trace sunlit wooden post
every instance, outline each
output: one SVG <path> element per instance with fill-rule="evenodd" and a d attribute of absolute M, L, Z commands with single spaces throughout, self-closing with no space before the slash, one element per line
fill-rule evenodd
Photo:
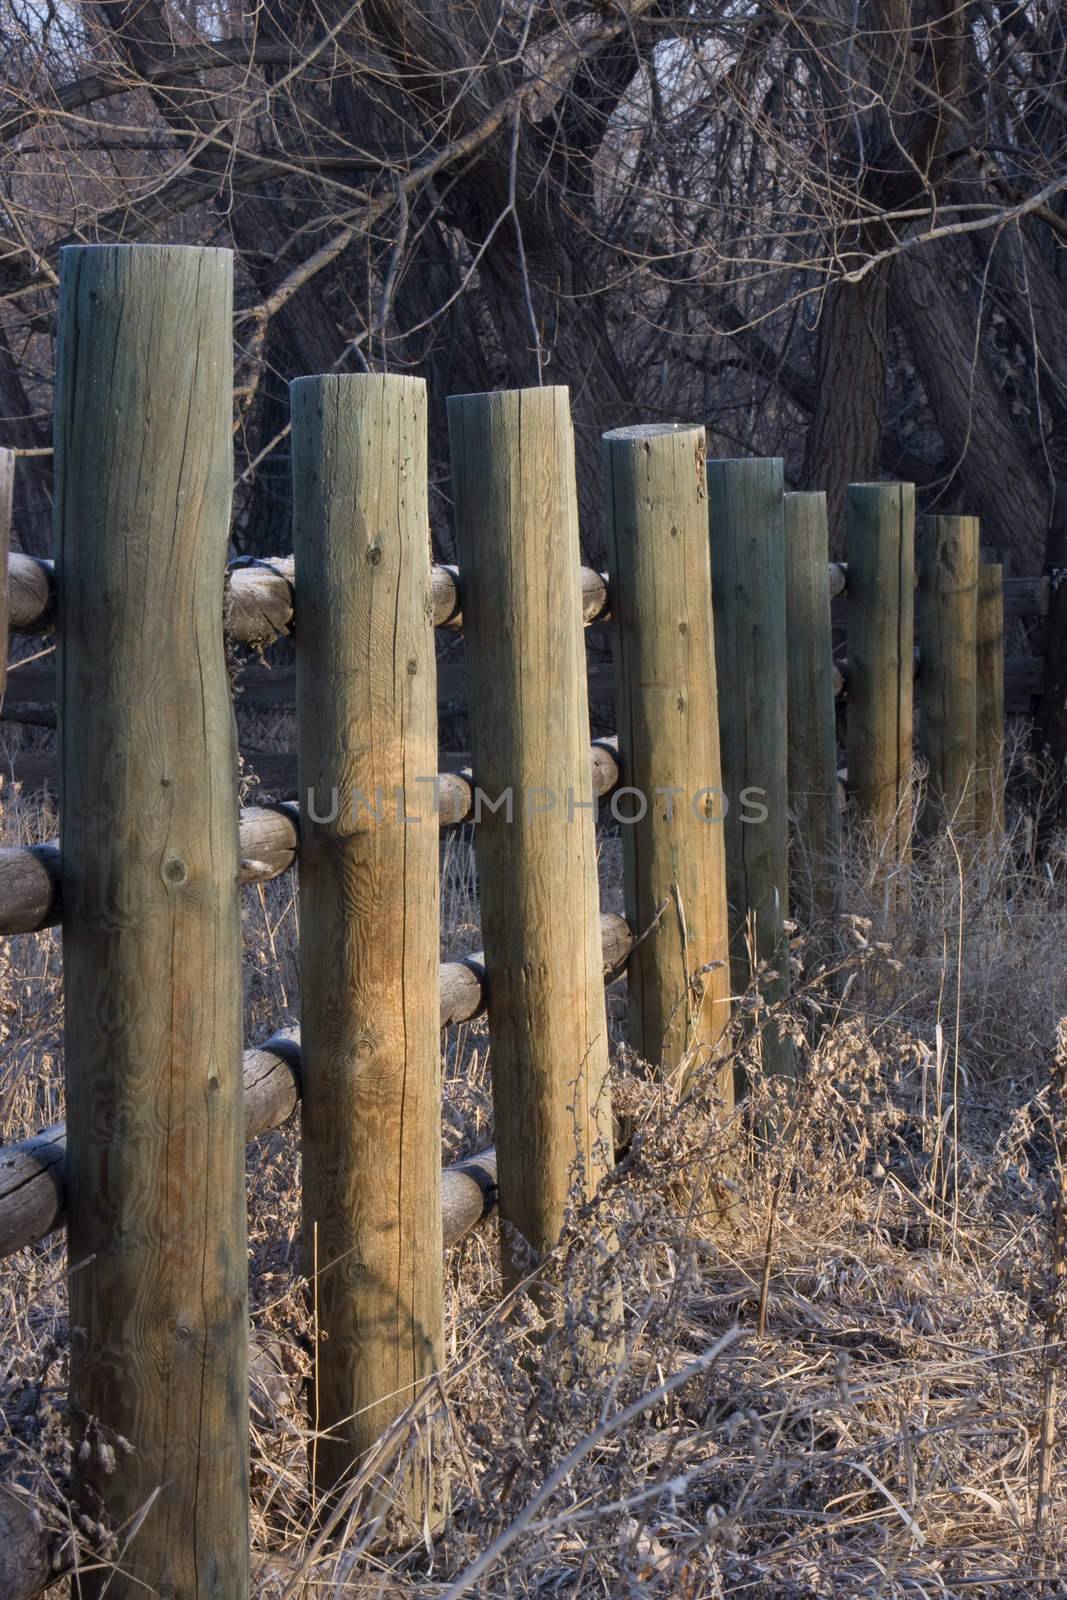
<path fill-rule="evenodd" d="M 512 1283 L 558 1241 L 570 1198 L 590 1194 L 613 1160 L 606 1021 L 598 915 L 598 889 L 572 425 L 566 388 L 544 388 L 454 397 L 449 402 L 449 425 L 468 667 L 473 768 L 482 794 L 475 837 L 486 966 L 505 1275 Z"/>
<path fill-rule="evenodd" d="M 635 952 L 628 971 L 630 1042 L 640 1055 L 677 1078 L 679 1090 L 712 1060 L 730 1015 L 729 948 L 718 717 L 707 518 L 705 429 L 697 426 L 650 425 L 619 429 L 603 436 L 608 495 L 608 547 L 617 678 L 617 721 L 620 753 L 629 793 L 620 801 L 627 919 L 633 928 L 655 927 Z M 727 1109 L 732 1103 L 732 1073 L 725 1073 L 720 1088 Z"/>
<path fill-rule="evenodd" d="M 232 494 L 232 257 L 222 249 L 111 245 L 68 249 L 62 255 L 55 416 L 61 826 L 70 1291 L 70 1386 L 75 1472 L 92 1517 L 101 1510 L 131 1536 L 118 1566 L 83 1574 L 82 1593 L 123 1600 L 248 1594 L 247 1267 L 236 743 L 225 657 L 221 608 Z"/>
<path fill-rule="evenodd" d="M 440 1180 L 439 899 L 438 823 L 432 807 L 437 766 L 435 657 L 430 582 L 426 392 L 422 379 L 371 375 L 310 377 L 292 383 L 301 873 L 302 1122 L 304 1246 L 322 1338 L 316 1352 L 316 1418 L 321 1437 L 311 1445 L 316 1484 L 325 1495 L 337 1486 L 443 1364 L 443 1291 Z M 424 1433 L 406 1487 L 406 1508 L 415 1529 L 440 1523 L 447 1499 L 429 1433 Z"/>

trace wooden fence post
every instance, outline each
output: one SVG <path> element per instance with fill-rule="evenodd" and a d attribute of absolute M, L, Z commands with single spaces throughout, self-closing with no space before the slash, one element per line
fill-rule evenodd
<path fill-rule="evenodd" d="M 836 948 L 835 920 L 840 898 L 840 814 L 830 600 L 826 495 L 820 492 L 786 494 L 784 505 L 785 522 L 788 710 L 788 796 L 795 830 L 790 862 L 794 909 L 801 924 L 813 933 L 816 951 L 831 960 Z"/>
<path fill-rule="evenodd" d="M 650 935 L 639 945 L 628 968 L 630 1042 L 639 1054 L 678 1079 L 678 1089 L 713 1058 L 730 1013 L 729 941 L 708 527 L 705 432 L 702 426 L 649 425 L 619 429 L 603 436 L 609 501 L 608 544 L 616 666 L 619 749 L 629 793 L 616 809 L 621 819 L 627 920 L 635 930 L 651 926 L 664 900 L 668 907 Z M 728 1111 L 732 1105 L 732 1072 L 725 1072 L 721 1088 Z"/>
<path fill-rule="evenodd" d="M 437 769 L 435 653 L 430 598 L 426 392 L 421 378 L 373 375 L 306 377 L 291 384 L 299 743 L 304 1247 L 322 1338 L 316 1353 L 316 1426 L 312 1457 L 317 1488 L 328 1495 L 443 1364 L 443 1290 L 440 1182 L 439 893 L 438 830 L 432 781 Z M 446 1486 L 435 1478 L 431 1433 L 423 1433 L 405 1488 L 405 1505 L 416 1528 L 441 1522 Z"/>
<path fill-rule="evenodd" d="M 221 606 L 232 494 L 232 256 L 224 249 L 107 245 L 62 251 L 55 417 L 61 822 L 71 1346 L 70 1387 L 75 1469 L 84 1498 L 122 1526 L 144 1512 L 119 1566 L 82 1576 L 82 1593 L 116 1598 L 248 1594 L 247 1256 L 235 729 L 225 661 Z"/>
<path fill-rule="evenodd" d="M 0 663 L 0 699 L 5 694 L 8 666 L 8 650 L 7 646 L 10 606 L 9 577 L 9 562 L 11 537 L 15 463 L 16 457 L 12 451 L 0 448 L 0 643 L 3 647 Z"/>
<path fill-rule="evenodd" d="M 608 1045 L 598 922 L 598 888 L 588 722 L 573 436 L 566 388 L 546 387 L 449 399 L 449 423 L 469 681 L 473 767 L 480 790 L 476 846 L 487 975 L 501 1215 L 538 1256 L 557 1243 L 572 1190 L 589 1195 L 612 1159 Z M 529 1255 L 504 1226 L 502 1248 L 506 1281 L 515 1282 L 530 1267 Z"/>
<path fill-rule="evenodd" d="M 788 827 L 784 479 L 781 459 L 710 460 L 709 464 L 710 538 L 723 779 L 727 803 L 725 833 L 733 982 L 740 992 L 752 979 L 746 939 L 750 915 L 754 919 L 756 959 L 776 974 L 760 987 L 769 1004 L 783 999 L 789 992 L 789 951 L 783 923 L 788 915 Z M 764 1065 L 771 1074 L 790 1075 L 796 1070 L 793 1042 L 770 1027 L 763 1034 Z"/>
<path fill-rule="evenodd" d="M 921 518 L 919 534 L 919 711 L 919 747 L 928 769 L 924 802 L 919 819 L 920 830 L 928 838 L 947 825 L 958 835 L 972 834 L 975 811 L 974 777 L 976 757 L 976 642 L 979 552 L 979 520 L 971 516 L 934 515 Z"/>
<path fill-rule="evenodd" d="M 999 563 L 979 564 L 976 636 L 976 693 L 975 828 L 977 833 L 999 836 L 1005 827 L 1004 722 L 1004 627 L 1003 568 Z"/>
<path fill-rule="evenodd" d="M 849 484 L 846 505 L 848 561 L 848 675 L 847 760 L 849 787 L 859 816 L 868 827 L 883 870 L 879 873 L 892 927 L 895 914 L 908 900 L 900 865 L 910 860 L 914 644 L 914 486 L 906 483 Z"/>

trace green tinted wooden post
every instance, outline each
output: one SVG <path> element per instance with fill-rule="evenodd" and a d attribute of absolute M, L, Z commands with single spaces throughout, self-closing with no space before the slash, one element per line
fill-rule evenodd
<path fill-rule="evenodd" d="M 847 764 L 850 793 L 878 858 L 891 929 L 894 915 L 907 899 L 904 875 L 899 869 L 910 859 L 912 814 L 911 794 L 914 662 L 914 486 L 910 484 L 852 484 L 847 489 L 846 524 L 848 555 L 848 663 Z"/>
<path fill-rule="evenodd" d="M 100 1509 L 131 1535 L 118 1569 L 82 1574 L 82 1593 L 128 1600 L 150 1594 L 187 1600 L 248 1594 L 247 1266 L 236 743 L 223 640 L 222 601 L 232 493 L 232 256 L 222 249 L 111 245 L 68 249 L 62 253 L 55 425 L 59 720 L 71 1347 L 70 1388 L 76 1476 L 92 1516 Z"/>
<path fill-rule="evenodd" d="M 1004 721 L 1004 629 L 1003 566 L 990 562 L 979 566 L 976 635 L 976 731 L 975 828 L 977 833 L 999 835 L 1005 826 Z"/>
<path fill-rule="evenodd" d="M 822 956 L 832 958 L 835 948 L 834 924 L 840 899 L 840 815 L 830 600 L 826 498 L 822 492 L 786 494 L 785 505 L 788 719 L 788 792 L 794 832 L 790 861 L 794 909 L 800 925 L 811 933 Z"/>
<path fill-rule="evenodd" d="M 635 930 L 651 927 L 664 900 L 668 908 L 633 955 L 628 970 L 630 1040 L 637 1053 L 678 1079 L 678 1088 L 712 1060 L 730 1015 L 729 943 L 708 529 L 705 434 L 703 427 L 651 425 L 620 429 L 603 436 L 608 496 L 608 548 L 617 675 L 617 719 L 620 755 L 630 793 L 620 801 L 627 919 Z M 721 1089 L 728 1109 L 732 1102 L 732 1073 L 724 1073 Z"/>
<path fill-rule="evenodd" d="M 746 938 L 749 918 L 754 918 L 756 959 L 776 975 L 761 986 L 764 1000 L 777 1003 L 789 992 L 789 954 L 784 922 L 788 915 L 788 832 L 786 614 L 783 462 L 779 459 L 709 461 L 710 533 L 723 783 L 728 804 L 725 831 L 733 981 L 739 992 L 752 980 Z M 764 1031 L 764 1059 L 770 1073 L 791 1075 L 795 1069 L 793 1045 L 772 1027 Z"/>
<path fill-rule="evenodd" d="M 976 517 L 939 515 L 922 518 L 919 527 L 919 712 L 919 748 L 927 766 L 925 797 L 919 819 L 920 830 L 928 838 L 948 825 L 960 837 L 973 833 L 975 810 L 975 774 L 977 730 L 976 637 L 978 607 L 979 521 Z"/>
<path fill-rule="evenodd" d="M 484 799 L 475 835 L 487 975 L 504 1267 L 510 1283 L 557 1243 L 572 1193 L 590 1195 L 613 1159 L 606 1020 L 601 951 L 573 437 L 567 389 L 546 387 L 449 399 L 449 425 L 468 666 L 473 767 Z"/>
<path fill-rule="evenodd" d="M 443 1364 L 443 1290 L 440 1179 L 439 896 L 438 826 L 429 782 L 437 767 L 435 657 L 430 584 L 426 391 L 422 379 L 371 375 L 310 377 L 292 383 L 301 854 L 302 1137 L 305 1262 L 318 1270 L 315 1295 L 322 1338 L 316 1354 L 317 1443 L 311 1446 L 316 1483 L 324 1495 L 334 1489 Z M 447 1501 L 444 1481 L 434 1481 L 433 1434 L 424 1434 L 407 1484 L 406 1509 L 415 1529 L 439 1524 Z"/>

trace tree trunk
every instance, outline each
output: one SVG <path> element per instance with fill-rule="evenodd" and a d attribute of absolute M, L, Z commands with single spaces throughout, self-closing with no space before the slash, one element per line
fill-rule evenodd
<path fill-rule="evenodd" d="M 856 283 L 838 282 L 830 286 L 825 298 L 819 332 L 814 405 L 805 464 L 804 487 L 826 491 L 831 556 L 844 555 L 844 509 L 847 484 L 877 478 L 882 456 L 889 275 L 887 267 L 881 267 Z"/>
<path fill-rule="evenodd" d="M 1014 552 L 1020 573 L 1036 573 L 1042 564 L 1051 508 L 1051 486 L 1045 481 L 1043 464 L 1026 449 L 971 320 L 967 284 L 960 284 L 959 259 L 950 245 L 938 243 L 931 247 L 903 253 L 895 262 L 891 290 L 892 310 L 906 333 L 933 412 L 945 442 L 948 464 L 959 466 L 959 510 L 981 515 L 985 542 Z"/>
<path fill-rule="evenodd" d="M 51 457 L 18 457 L 14 478 L 14 518 L 12 530 L 12 546 L 29 555 L 51 557 L 53 545 L 52 528 Z M 32 408 L 11 350 L 6 329 L 0 324 L 0 425 L 3 431 L 3 444 L 15 450 L 37 449 L 48 445 L 48 431 L 37 425 L 32 415 Z"/>

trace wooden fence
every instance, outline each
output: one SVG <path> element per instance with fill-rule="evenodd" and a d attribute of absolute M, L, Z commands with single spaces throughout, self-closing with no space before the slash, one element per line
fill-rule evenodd
<path fill-rule="evenodd" d="M 610 575 L 581 568 L 568 391 L 548 388 L 449 401 L 459 572 L 429 561 L 425 386 L 409 377 L 308 377 L 293 384 L 294 558 L 225 568 L 231 494 L 231 260 L 223 250 L 104 246 L 63 252 L 56 404 L 56 565 L 10 557 L 10 627 L 56 630 L 60 841 L 0 852 L 0 932 L 63 926 L 67 1121 L 0 1153 L 0 1253 L 12 1252 L 67 1224 L 71 1307 L 70 1392 L 79 1492 L 119 1523 L 142 1518 L 109 1594 L 242 1595 L 248 1587 L 245 1142 L 301 1109 L 305 1264 L 319 1325 L 311 1475 L 327 1505 L 388 1424 L 422 1395 L 443 1363 L 442 1250 L 499 1203 L 507 1281 L 557 1241 L 574 1186 L 589 1196 L 613 1161 L 604 980 L 628 968 L 632 1044 L 679 1089 L 719 1058 L 751 914 L 771 1004 L 785 993 L 791 803 L 794 888 L 802 917 L 833 917 L 840 818 L 835 692 L 847 688 L 847 775 L 859 808 L 906 856 L 911 834 L 899 821 L 912 758 L 914 514 L 910 485 L 856 485 L 849 500 L 848 566 L 829 564 L 824 497 L 784 495 L 781 462 L 707 461 L 700 426 L 627 428 L 605 436 Z M 920 748 L 931 769 L 924 829 L 1002 819 L 1003 593 L 999 568 L 979 566 L 975 519 L 925 519 L 919 564 Z M 263 646 L 291 631 L 295 639 L 299 802 L 240 809 L 226 638 Z M 242 1054 L 239 887 L 285 873 L 300 857 L 302 1025 Z M 440 1029 L 489 1011 L 497 1148 L 440 1173 Z M 474 820 L 485 954 L 438 964 L 438 829 Z M 434 627 L 464 630 L 472 769 L 438 775 Z M 584 628 L 610 619 L 618 739 L 591 741 Z M 433 1429 L 421 1423 L 404 1500 L 414 1525 L 433 1529 L 448 1515 L 448 1490 Z M 626 917 L 600 914 L 593 808 L 608 795 L 623 838 Z M 835 668 L 832 600 L 848 604 L 848 656 Z M 793 1072 L 792 1047 L 768 1042 L 770 1069 Z"/>

